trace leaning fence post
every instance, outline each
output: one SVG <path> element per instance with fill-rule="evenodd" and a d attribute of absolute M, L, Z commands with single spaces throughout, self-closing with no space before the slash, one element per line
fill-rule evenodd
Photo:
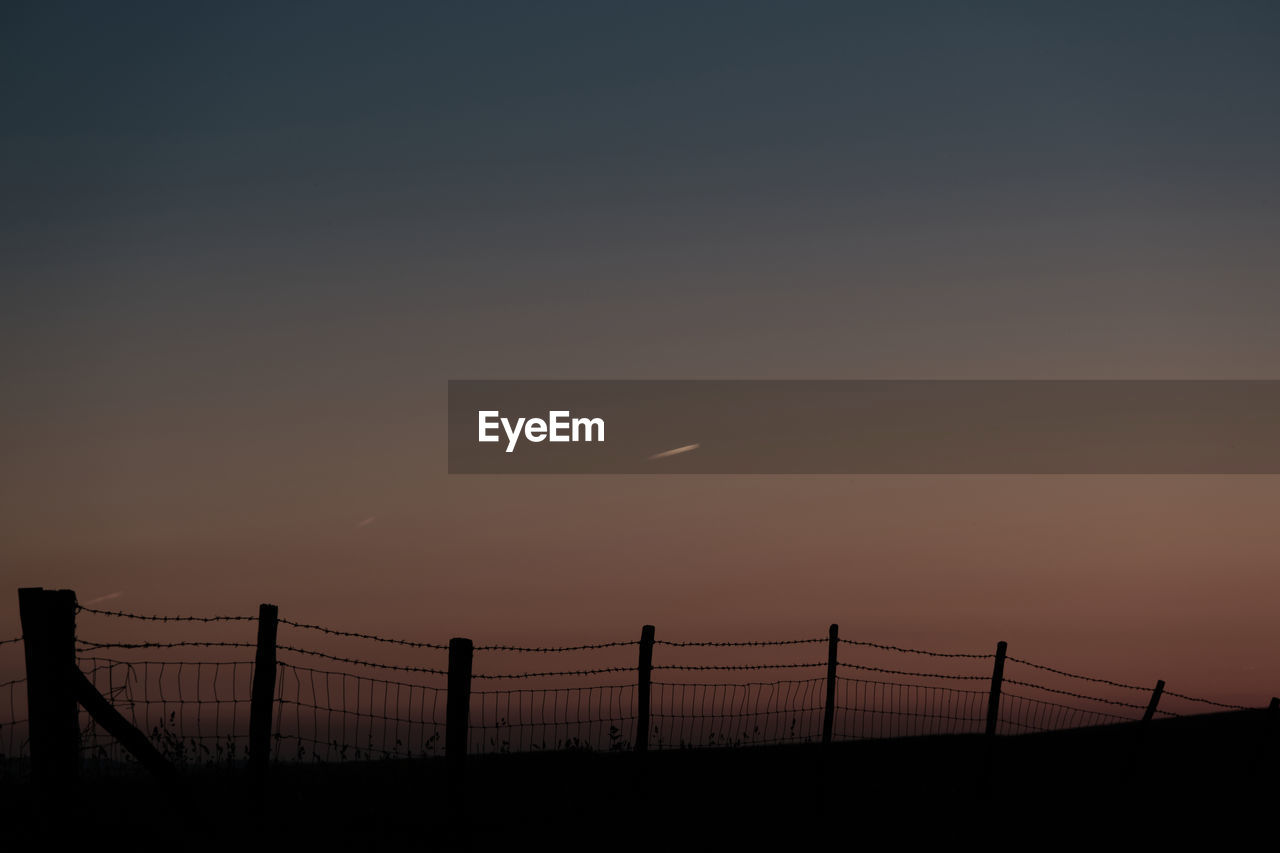
<path fill-rule="evenodd" d="M 473 657 L 473 641 L 467 638 L 454 637 L 450 640 L 447 679 L 446 724 L 445 752 L 447 773 L 450 786 L 455 796 L 460 797 L 464 773 L 469 734 L 470 699 Z"/>
<path fill-rule="evenodd" d="M 828 657 L 826 683 L 825 709 L 823 725 L 823 744 L 829 744 L 832 740 L 834 719 L 838 652 L 838 625 L 833 623 L 829 629 Z"/>
<path fill-rule="evenodd" d="M 993 670 L 986 721 L 986 735 L 995 736 L 998 723 L 1004 667 L 1007 649 L 1006 641 L 999 641 L 997 647 Z"/>
<path fill-rule="evenodd" d="M 142 766 L 161 778 L 172 779 L 176 774 L 176 767 L 156 747 L 148 737 L 114 708 L 108 699 L 100 693 L 89 678 L 77 668 L 70 671 L 75 697 L 91 718 L 136 758 Z"/>
<path fill-rule="evenodd" d="M 27 678 L 29 735 L 33 778 L 42 783 L 56 786 L 71 783 L 76 778 L 79 762 L 79 716 L 71 676 L 77 665 L 75 649 L 75 632 L 76 596 L 73 590 L 46 590 L 42 588 L 19 588 L 19 604 Z"/>
<path fill-rule="evenodd" d="M 1165 686 L 1164 680 L 1158 680 L 1143 716 L 1143 721 L 1150 721 L 1153 717 L 1156 711 Z"/>
<path fill-rule="evenodd" d="M 637 680 L 637 722 L 635 748 L 636 752 L 646 752 L 648 748 L 649 732 L 652 659 L 655 631 L 654 625 L 644 625 L 642 629 L 642 635 L 640 641 Z"/>
<path fill-rule="evenodd" d="M 277 667 L 276 652 L 278 608 L 270 604 L 261 604 L 259 610 L 257 646 L 251 697 L 250 720 L 249 765 L 254 775 L 263 776 L 268 765 L 271 749 L 272 706 L 274 699 Z"/>

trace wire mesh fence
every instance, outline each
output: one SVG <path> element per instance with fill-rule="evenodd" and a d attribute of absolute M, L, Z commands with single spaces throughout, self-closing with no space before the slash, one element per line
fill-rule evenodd
<path fill-rule="evenodd" d="M 78 658 L 79 667 L 98 691 L 135 727 L 147 735 L 162 754 L 177 767 L 235 768 L 247 759 L 248 720 L 254 665 L 253 660 L 198 660 L 116 659 L 91 655 Z M 132 769 L 135 761 L 116 739 L 82 709 L 80 747 L 86 767 L 105 774 Z"/>
<path fill-rule="evenodd" d="M 631 749 L 636 718 L 636 684 L 593 684 L 574 686 L 485 690 L 472 690 L 468 750 L 477 754 L 565 750 L 618 751 Z"/>
<path fill-rule="evenodd" d="M 839 739 L 867 739 L 930 735 L 977 733 L 983 730 L 989 691 L 923 684 L 909 684 L 841 677 L 836 681 L 835 737 Z"/>
<path fill-rule="evenodd" d="M 0 683 L 0 728 L 0 779 L 22 778 L 29 771 L 29 730 L 27 711 L 26 678 L 16 678 Z"/>
<path fill-rule="evenodd" d="M 445 692 L 443 687 L 280 662 L 278 671 L 273 755 L 275 759 L 322 762 L 439 756 L 443 751 Z"/>
<path fill-rule="evenodd" d="M 654 683 L 651 743 L 656 748 L 731 747 L 819 741 L 822 735 L 822 719 L 824 711 L 825 677 L 816 678 L 737 682 L 658 682 Z"/>
<path fill-rule="evenodd" d="M 1018 658 L 975 652 L 943 652 L 833 637 L 734 641 L 647 640 L 652 667 L 641 672 L 645 641 L 621 640 L 558 646 L 478 645 L 468 648 L 466 747 L 473 754 L 577 750 L 615 752 L 636 750 L 642 731 L 648 749 L 714 748 L 983 733 L 994 720 L 995 734 L 1014 735 L 1108 724 L 1239 706 L 1171 692 L 1155 697 L 1164 704 L 1151 710 L 1152 687 L 1073 673 Z M 278 619 L 280 634 L 271 646 L 270 759 L 279 762 L 331 762 L 429 758 L 445 755 L 450 701 L 450 644 L 407 639 Z M 249 760 L 256 671 L 262 650 L 254 639 L 259 616 L 159 616 L 79 607 L 77 616 L 76 664 L 99 693 L 177 768 L 239 768 Z M 28 773 L 29 741 L 26 678 L 0 682 L 0 766 L 9 777 Z M 136 761 L 88 713 L 80 711 L 82 766 L 105 774 L 136 769 Z M 997 687 L 996 716 L 989 717 L 994 667 L 1007 667 Z M 0 644 L 19 650 L 21 637 Z"/>

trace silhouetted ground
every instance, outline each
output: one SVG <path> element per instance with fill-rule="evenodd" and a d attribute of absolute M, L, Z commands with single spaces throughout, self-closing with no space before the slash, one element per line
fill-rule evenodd
<path fill-rule="evenodd" d="M 805 846 L 914 849 L 923 844 L 1006 849 L 1139 846 L 1160 848 L 1198 839 L 1220 849 L 1245 845 L 1243 832 L 1263 832 L 1247 845 L 1271 846 L 1280 809 L 1278 720 L 1260 710 L 997 739 L 963 736 L 870 741 L 832 745 L 672 751 L 647 754 L 549 753 L 473 757 L 469 765 L 464 819 L 454 819 L 440 761 L 396 761 L 327 766 L 280 766 L 260 794 L 239 774 L 206 772 L 189 775 L 180 785 L 163 786 L 146 779 L 88 780 L 41 820 L 31 785 L 5 785 L 4 849 L 33 849 L 56 840 L 181 850 L 271 845 L 292 849 L 505 849 L 523 847 L 584 850 L 795 849 Z"/>

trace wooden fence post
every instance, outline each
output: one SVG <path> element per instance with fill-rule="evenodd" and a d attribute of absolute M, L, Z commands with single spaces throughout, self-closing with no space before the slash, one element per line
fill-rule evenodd
<path fill-rule="evenodd" d="M 46 590 L 42 588 L 19 588 L 19 602 L 27 678 L 29 735 L 33 777 L 41 784 L 60 786 L 74 782 L 79 766 L 79 726 L 78 709 L 71 676 L 76 667 L 75 632 L 76 596 L 73 590 Z"/>
<path fill-rule="evenodd" d="M 274 604 L 260 604 L 256 655 L 251 697 L 250 723 L 249 762 L 251 772 L 258 777 L 264 776 L 269 763 L 271 748 L 272 708 L 274 699 L 277 667 L 276 650 L 278 609 Z"/>
<path fill-rule="evenodd" d="M 637 717 L 635 747 L 636 752 L 646 752 L 648 748 L 650 717 L 650 703 L 652 660 L 655 631 L 654 625 L 644 625 L 642 629 L 642 635 L 640 641 L 637 680 Z"/>
<path fill-rule="evenodd" d="M 1000 641 L 997 646 L 991 684 L 986 722 L 986 734 L 993 737 L 996 733 L 999 716 L 1004 667 L 1007 649 L 1006 641 Z"/>
<path fill-rule="evenodd" d="M 447 681 L 446 720 L 446 736 L 445 741 L 446 767 L 450 788 L 460 804 L 469 735 L 470 700 L 473 656 L 473 643 L 471 639 L 454 637 L 450 640 Z"/>
<path fill-rule="evenodd" d="M 835 708 L 836 683 L 838 662 L 838 625 L 833 623 L 829 629 L 828 659 L 826 685 L 825 708 L 823 726 L 823 744 L 830 744 L 832 740 Z"/>
<path fill-rule="evenodd" d="M 1152 719 L 1156 711 L 1165 686 L 1164 680 L 1158 680 L 1152 694 L 1147 707 L 1142 718 L 1144 722 L 1149 721 Z"/>
<path fill-rule="evenodd" d="M 1263 719 L 1262 748 L 1258 751 L 1257 771 L 1260 775 L 1268 773 L 1269 768 L 1273 767 L 1280 756 L 1280 697 L 1272 697 Z"/>

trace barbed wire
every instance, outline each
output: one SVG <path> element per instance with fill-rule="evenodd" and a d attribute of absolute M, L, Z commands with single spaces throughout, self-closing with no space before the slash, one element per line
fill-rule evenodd
<path fill-rule="evenodd" d="M 873 648 L 882 650 L 944 658 L 983 659 L 994 659 L 995 655 L 991 653 L 982 654 L 976 653 L 948 653 L 902 647 L 865 641 L 840 638 L 838 643 Z"/>
<path fill-rule="evenodd" d="M 312 630 L 335 636 L 362 639 L 384 643 L 416 648 L 427 648 L 441 650 L 447 650 L 449 645 L 434 643 L 413 641 L 395 638 L 390 638 L 367 633 L 337 630 L 318 625 L 298 622 L 288 619 L 278 618 L 277 623 L 301 629 Z"/>
<path fill-rule="evenodd" d="M 1148 693 L 1152 691 L 1155 687 L 1134 685 L 1118 682 L 1112 680 L 1076 674 L 1038 664 L 1022 659 L 1007 656 L 1006 660 L 1065 677 L 1126 689 Z M 1164 690 L 1162 695 L 1189 701 L 1197 702 L 1230 710 L 1248 710 L 1247 706 L 1220 702 Z"/>
<path fill-rule="evenodd" d="M 22 641 L 24 637 L 21 636 L 11 639 L 0 641 L 0 646 L 16 643 Z"/>
<path fill-rule="evenodd" d="M 424 673 L 438 675 L 448 675 L 447 670 L 437 668 L 418 666 L 386 664 L 334 655 L 287 645 L 278 645 L 277 650 L 312 656 L 327 660 L 355 665 L 387 670 Z"/>
<path fill-rule="evenodd" d="M 814 638 L 812 639 L 778 640 L 770 641 L 730 641 L 726 642 L 704 641 L 677 641 L 655 640 L 653 644 L 674 647 L 754 647 L 779 646 L 824 643 L 829 641 L 825 638 Z"/>
<path fill-rule="evenodd" d="M 1145 692 L 1150 692 L 1154 686 L 1138 686 L 1095 677 L 1081 675 L 1038 664 L 1022 659 L 1009 656 L 1005 659 L 1010 662 L 1016 663 L 1065 677 L 1102 684 L 1115 687 Z"/>
<path fill-rule="evenodd" d="M 706 688 L 729 687 L 762 686 L 773 686 L 806 684 L 812 682 L 826 682 L 823 676 L 817 676 L 812 678 L 790 679 L 781 679 L 769 681 L 746 681 L 730 683 L 720 682 L 707 682 L 673 681 L 669 682 L 657 681 L 650 682 L 652 687 L 699 687 Z"/>
<path fill-rule="evenodd" d="M 500 651 L 530 653 L 554 653 L 587 650 L 594 650 L 617 647 L 638 646 L 640 641 L 632 640 L 552 647 L 529 647 L 501 644 L 478 645 L 473 647 L 475 651 Z"/>
<path fill-rule="evenodd" d="M 112 643 L 100 643 L 81 640 L 77 638 L 76 642 L 79 650 L 92 650 L 112 648 L 123 649 L 133 649 L 199 647 L 256 648 L 256 644 L 249 642 L 225 641 L 188 641 L 154 642 L 150 641 L 129 643 L 118 642 Z"/>
<path fill-rule="evenodd" d="M 899 687 L 959 694 L 969 694 L 987 696 L 990 692 L 986 690 L 974 690 L 957 687 L 951 687 L 936 685 L 919 685 L 905 684 L 901 682 L 885 681 L 839 676 L 837 680 L 838 684 L 846 682 L 859 685 L 871 685 L 877 687 Z"/>
<path fill-rule="evenodd" d="M 989 680 L 989 676 L 975 675 L 963 675 L 904 671 L 842 662 L 838 662 L 836 666 L 840 667 L 912 677 L 945 679 L 952 680 L 971 680 L 984 681 Z"/>
<path fill-rule="evenodd" d="M 482 674 L 472 673 L 472 679 L 509 679 L 593 675 L 624 672 L 632 674 L 636 671 L 635 667 L 605 667 L 601 668 L 557 671 L 537 672 L 505 673 Z"/>
<path fill-rule="evenodd" d="M 1022 695 L 1008 691 L 1002 691 L 1002 698 L 1006 697 L 1024 702 L 1035 703 L 1048 706 L 1057 709 L 1075 712 L 1081 714 L 1109 717 L 1118 720 L 1131 720 L 1131 718 L 1110 714 L 1095 710 L 1057 703 L 1048 702 L 1044 700 Z M 1002 722 L 1009 722 L 1004 720 L 1002 714 Z"/>
<path fill-rule="evenodd" d="M 1146 706 L 1122 701 L 1087 695 L 1049 687 L 1042 685 L 1005 678 L 1003 683 L 1036 689 L 1089 701 L 1093 701 L 1140 710 L 1145 710 Z"/>
<path fill-rule="evenodd" d="M 229 615 L 199 616 L 173 615 L 174 616 L 137 614 L 132 612 L 102 610 L 87 607 L 77 604 L 76 611 L 80 612 L 110 617 L 123 618 L 145 621 L 164 622 L 199 622 L 203 623 L 220 622 L 258 621 L 258 616 L 233 616 Z"/>
<path fill-rule="evenodd" d="M 1219 702 L 1212 700 L 1186 695 L 1165 690 L 1163 695 L 1189 701 L 1197 702 L 1230 710 L 1249 710 L 1248 706 L 1244 706 Z"/>
<path fill-rule="evenodd" d="M 731 665 L 656 665 L 651 668 L 654 670 L 701 671 L 745 671 L 826 667 L 825 661 L 815 663 L 794 663 Z"/>
<path fill-rule="evenodd" d="M 343 677 L 362 679 L 366 681 L 373 680 L 365 676 L 359 676 L 351 673 L 332 670 L 325 670 L 278 660 L 277 665 L 282 669 L 293 670 L 318 676 Z M 376 679 L 378 683 L 407 688 L 421 688 L 438 692 L 444 692 L 444 688 L 410 682 L 405 682 L 382 679 Z"/>

